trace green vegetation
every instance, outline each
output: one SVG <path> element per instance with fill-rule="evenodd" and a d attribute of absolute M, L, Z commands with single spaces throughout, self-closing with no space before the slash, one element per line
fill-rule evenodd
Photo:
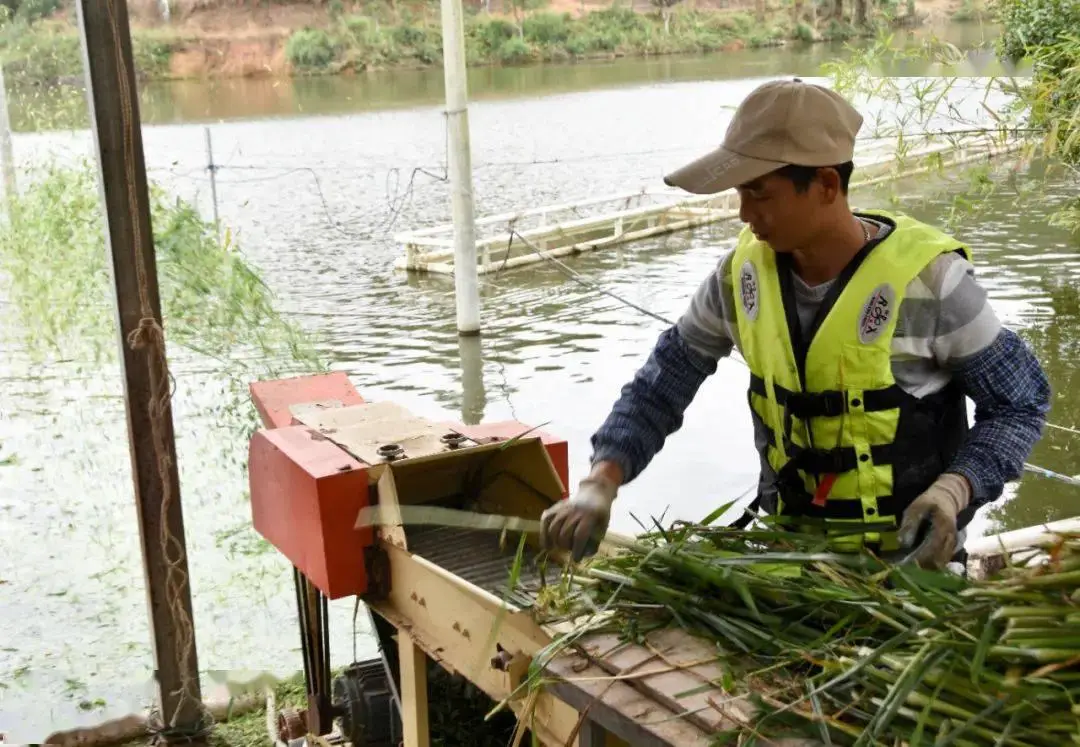
<path fill-rule="evenodd" d="M 864 25 L 833 16 L 828 2 L 808 2 L 793 13 L 788 9 L 771 13 L 761 20 L 746 12 L 695 9 L 657 0 L 649 12 L 635 11 L 617 4 L 576 17 L 544 10 L 545 0 L 513 0 L 509 17 L 472 11 L 466 17 L 466 56 L 468 65 L 514 64 L 610 57 L 712 52 L 731 48 L 772 46 L 788 42 L 842 41 L 870 33 L 875 27 L 898 22 L 898 1 L 867 3 L 873 15 Z M 281 42 L 292 72 L 303 75 L 440 64 L 442 55 L 441 20 L 437 4 L 427 3 L 409 7 L 375 2 L 365 5 L 363 14 L 347 13 L 340 2 L 330 4 L 325 22 L 295 30 Z M 12 83 L 80 81 L 83 74 L 79 36 L 68 19 L 50 16 L 59 0 L 0 0 L 0 57 Z M 173 75 L 170 63 L 174 54 L 211 43 L 176 29 L 132 29 L 137 74 L 146 79 L 165 79 Z M 13 9 L 2 3 L 20 3 Z"/>
<path fill-rule="evenodd" d="M 790 41 L 805 43 L 848 39 L 868 33 L 874 23 L 861 31 L 847 20 L 830 19 L 818 32 L 805 19 L 794 23 L 788 11 L 758 22 L 750 13 L 668 7 L 648 14 L 615 5 L 578 17 L 541 10 L 515 20 L 483 14 L 472 15 L 466 21 L 466 52 L 469 65 L 559 61 L 618 56 L 640 56 L 713 52 L 731 48 L 776 46 Z M 426 64 L 440 60 L 441 30 L 435 17 L 426 22 L 407 18 L 398 25 L 381 25 L 367 17 L 353 16 L 339 20 L 338 27 L 325 33 L 324 47 L 339 50 L 335 61 L 324 66 L 333 70 L 352 67 L 382 67 L 409 61 Z M 883 6 L 875 23 L 888 26 L 895 18 L 890 8 Z"/>
<path fill-rule="evenodd" d="M 428 669 L 429 685 L 429 718 L 432 747 L 459 747 L 466 744 L 478 747 L 505 747 L 510 744 L 517 725 L 517 719 L 510 711 L 504 711 L 489 719 L 485 719 L 494 704 L 488 696 L 473 686 L 460 675 L 452 675 L 439 665 L 431 662 Z M 265 708 L 258 709 L 214 725 L 207 741 L 210 747 L 265 747 L 268 743 Z M 302 709 L 307 707 L 303 674 L 299 672 L 292 677 L 277 683 L 274 688 L 274 701 L 277 709 L 290 708 Z M 137 747 L 151 743 L 140 740 L 127 743 L 120 747 Z M 331 673 L 333 677 L 339 676 L 343 670 L 338 668 Z"/>
<path fill-rule="evenodd" d="M 265 708 L 260 708 L 237 718 L 215 725 L 208 741 L 209 747 L 261 747 L 269 743 L 267 732 Z M 293 677 L 278 683 L 274 690 L 274 700 L 277 708 L 294 708 L 301 709 L 307 707 L 304 679 L 301 672 Z"/>
<path fill-rule="evenodd" d="M 243 431 L 255 418 L 245 390 L 251 379 L 325 370 L 308 334 L 276 311 L 273 294 L 239 252 L 228 233 L 219 241 L 213 225 L 203 220 L 194 206 L 166 195 L 162 189 L 151 186 L 152 214 L 164 327 L 171 358 L 179 355 L 199 361 L 204 371 L 230 390 L 221 403 L 223 421 Z M 108 252 L 104 243 L 102 211 L 94 168 L 87 162 L 77 167 L 44 166 L 11 204 L 11 222 L 0 222 L 0 277 L 6 281 L 2 296 L 10 303 L 5 328 L 21 349 L 42 361 L 57 358 L 97 364 L 116 361 L 118 353 Z"/>
<path fill-rule="evenodd" d="M 871 96 L 886 101 L 879 117 L 867 123 L 868 135 L 896 140 L 900 159 L 913 149 L 933 143 L 1014 145 L 1022 158 L 1043 160 L 1042 178 L 1053 178 L 1063 170 L 1080 177 L 1080 16 L 1080 4 L 1072 0 L 994 0 L 991 9 L 1003 29 L 994 46 L 1004 64 L 974 74 L 988 76 L 972 86 L 970 58 L 955 47 L 931 37 L 922 44 L 899 49 L 885 33 L 872 44 L 851 50 L 848 60 L 829 63 L 823 68 L 839 91 L 851 96 Z M 991 180 L 984 165 L 969 170 L 973 182 L 968 196 L 957 196 L 954 219 L 970 222 L 977 214 L 990 191 L 1013 190 L 1018 210 L 1025 200 L 1042 199 L 1038 183 L 1013 179 Z M 891 77 L 908 59 L 932 59 L 938 67 L 936 76 L 922 79 Z M 1055 214 L 1054 222 L 1080 235 L 1080 201 L 1072 201 Z M 964 110 L 949 102 L 952 94 L 967 87 L 970 105 Z M 1030 68 L 1031 76 L 1012 74 L 1017 69 Z"/>
<path fill-rule="evenodd" d="M 1080 654 L 1080 590 L 1080 538 L 1065 538 L 1044 544 L 1049 560 L 1029 567 L 1018 563 L 981 582 L 909 565 L 894 565 L 869 554 L 829 553 L 823 538 L 768 529 L 741 531 L 712 524 L 711 518 L 700 525 L 678 522 L 620 543 L 611 556 L 597 556 L 541 593 L 542 606 L 555 619 L 575 619 L 575 628 L 536 657 L 527 686 L 542 688 L 542 663 L 588 632 L 608 632 L 641 644 L 652 630 L 678 626 L 715 644 L 715 663 L 723 670 L 718 683 L 730 697 L 744 696 L 758 709 L 717 737 L 717 744 L 743 744 L 771 738 L 800 737 L 841 745 L 929 744 L 1057 746 L 1080 729 L 1080 684 L 1074 668 Z M 684 694 L 705 691 L 706 683 Z"/>
<path fill-rule="evenodd" d="M 482 14 L 469 17 L 466 24 L 467 64 L 515 64 L 576 59 L 601 56 L 644 55 L 716 51 L 732 45 L 769 46 L 794 36 L 785 24 L 762 26 L 747 14 L 687 10 L 670 14 L 666 30 L 662 18 L 616 7 L 592 12 L 580 18 L 544 11 L 522 16 L 520 21 Z M 292 33 L 285 51 L 294 68 L 303 72 L 338 72 L 345 69 L 366 69 L 407 64 L 428 65 L 441 61 L 441 29 L 438 16 L 411 17 L 406 14 L 398 23 L 384 23 L 370 16 L 347 16 L 335 20 L 330 29 L 303 29 Z"/>
<path fill-rule="evenodd" d="M 1026 59 L 1032 64 L 1033 74 L 1030 84 L 1020 90 L 1021 104 L 1027 115 L 1026 124 L 1045 134 L 1043 142 L 1046 154 L 1059 157 L 1072 166 L 1080 167 L 1080 4 L 1074 0 L 998 0 L 997 9 L 1003 25 L 1003 32 L 998 44 L 1000 54 L 1015 60 Z"/>
<path fill-rule="evenodd" d="M 43 82 L 54 82 L 72 79 L 81 80 L 84 74 L 80 39 L 76 31 L 66 22 L 49 19 L 35 22 L 30 18 L 5 14 L 6 7 L 0 4 L 0 57 L 10 81 Z M 179 41 L 167 33 L 141 31 L 133 34 L 132 42 L 135 67 L 141 77 L 158 78 L 167 76 L 172 53 L 179 45 Z"/>
<path fill-rule="evenodd" d="M 47 17 L 59 10 L 63 4 L 63 0 L 0 0 L 0 14 L 18 21 L 28 23 Z"/>

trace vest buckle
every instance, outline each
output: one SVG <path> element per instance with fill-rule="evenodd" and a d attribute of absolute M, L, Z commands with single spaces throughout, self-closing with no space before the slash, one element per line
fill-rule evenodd
<path fill-rule="evenodd" d="M 841 415 L 847 410 L 846 398 L 842 392 L 836 391 L 826 391 L 824 392 L 794 392 L 788 395 L 786 406 L 791 414 L 804 420 L 813 417 L 833 417 Z"/>

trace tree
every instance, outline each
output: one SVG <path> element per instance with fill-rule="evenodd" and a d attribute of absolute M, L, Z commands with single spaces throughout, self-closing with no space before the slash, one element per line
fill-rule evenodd
<path fill-rule="evenodd" d="M 683 0 L 650 0 L 655 7 L 659 8 L 664 25 L 664 30 L 665 34 L 670 34 L 670 20 L 673 8 Z"/>
<path fill-rule="evenodd" d="M 508 0 L 517 26 L 519 39 L 524 40 L 524 18 L 528 15 L 529 11 L 536 10 L 544 7 L 548 4 L 548 0 Z"/>
<path fill-rule="evenodd" d="M 856 25 L 860 27 L 865 27 L 869 25 L 869 5 L 868 0 L 856 0 L 855 21 Z"/>
<path fill-rule="evenodd" d="M 797 28 L 804 19 L 804 0 L 793 0 L 792 5 L 792 16 L 791 20 L 792 28 Z"/>

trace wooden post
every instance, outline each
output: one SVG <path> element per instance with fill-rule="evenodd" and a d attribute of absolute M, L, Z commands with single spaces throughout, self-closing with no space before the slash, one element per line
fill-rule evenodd
<path fill-rule="evenodd" d="M 115 291 L 133 477 L 152 633 L 162 737 L 169 741 L 197 735 L 204 715 L 201 699 L 173 427 L 168 376 L 129 24 L 125 0 L 76 0 L 89 105 L 99 164 L 99 187 L 106 217 L 105 236 L 111 252 L 111 270 Z"/>
<path fill-rule="evenodd" d="M 398 647 L 400 667 L 401 691 L 401 713 L 404 742 L 404 747 L 429 747 L 430 743 L 428 708 L 427 675 L 427 656 L 415 643 L 407 631 L 398 627 Z"/>

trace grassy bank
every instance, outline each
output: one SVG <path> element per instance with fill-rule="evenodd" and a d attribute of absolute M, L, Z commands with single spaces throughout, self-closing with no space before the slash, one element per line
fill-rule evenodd
<path fill-rule="evenodd" d="M 759 18 L 749 12 L 679 7 L 643 13 L 615 5 L 576 16 L 540 8 L 504 16 L 472 11 L 466 16 L 466 48 L 468 65 L 509 65 L 615 57 L 697 53 L 772 46 L 790 42 L 845 40 L 906 19 L 912 6 L 896 1 L 874 4 L 874 15 L 866 25 L 856 26 L 849 15 L 833 17 L 830 4 L 808 2 L 797 13 L 787 7 Z M 411 8 L 374 3 L 363 6 L 362 12 L 348 12 L 331 2 L 329 12 L 296 29 L 267 28 L 255 35 L 204 34 L 184 24 L 132 28 L 136 67 L 141 77 L 149 80 L 256 75 L 301 75 L 346 73 L 377 69 L 427 66 L 441 64 L 442 37 L 438 4 L 422 4 Z M 53 83 L 82 79 L 80 40 L 70 18 L 62 11 L 39 19 L 15 15 L 0 21 L 0 56 L 12 83 Z"/>
<path fill-rule="evenodd" d="M 468 65 L 529 63 L 627 55 L 656 55 L 775 45 L 800 33 L 807 42 L 815 37 L 809 25 L 796 33 L 783 18 L 761 23 L 748 14 L 689 10 L 671 14 L 667 27 L 659 16 L 643 14 L 623 8 L 609 8 L 575 18 L 568 13 L 538 12 L 516 20 L 480 14 L 469 18 L 466 27 L 466 51 Z M 291 35 L 286 46 L 286 57 L 299 72 L 335 72 L 347 69 L 365 69 L 410 64 L 435 64 L 441 61 L 442 36 L 438 17 L 406 19 L 394 25 L 365 16 L 356 15 L 340 18 L 328 29 L 302 29 Z"/>

